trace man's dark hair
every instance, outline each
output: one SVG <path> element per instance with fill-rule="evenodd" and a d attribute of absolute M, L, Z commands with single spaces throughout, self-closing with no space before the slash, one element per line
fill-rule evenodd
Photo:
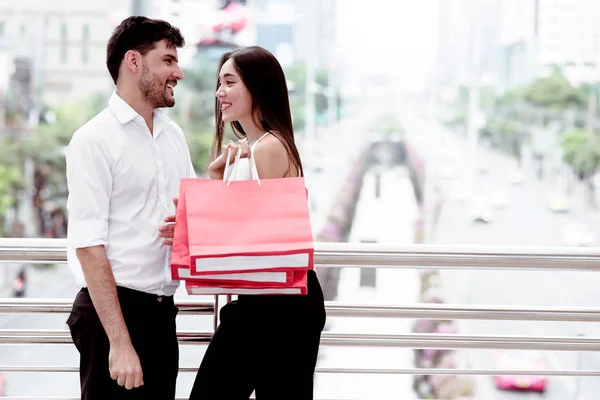
<path fill-rule="evenodd" d="M 133 16 L 124 20 L 115 29 L 107 45 L 107 55 L 106 62 L 110 75 L 116 85 L 118 79 L 120 66 L 127 51 L 134 50 L 144 55 L 155 48 L 157 41 L 166 40 L 169 47 L 181 48 L 185 45 L 185 41 L 179 29 L 175 27 L 163 20 L 151 19 L 141 16 Z"/>

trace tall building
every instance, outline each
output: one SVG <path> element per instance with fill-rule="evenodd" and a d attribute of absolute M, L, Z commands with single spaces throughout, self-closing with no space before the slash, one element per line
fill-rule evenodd
<path fill-rule="evenodd" d="M 297 60 L 301 62 L 307 61 L 310 57 L 314 57 L 323 68 L 331 65 L 332 59 L 336 57 L 337 11 L 339 0 L 298 0 L 296 3 L 297 10 L 294 23 L 294 50 Z M 360 24 L 360 19 L 357 15 L 357 24 Z"/>
<path fill-rule="evenodd" d="M 79 98 L 95 92 L 106 92 L 110 90 L 112 82 L 105 66 L 106 48 L 107 41 L 119 18 L 127 15 L 127 7 L 123 7 L 121 2 L 115 0 L 96 2 L 82 2 L 75 0 L 52 1 L 38 0 L 18 1 L 0 0 L 0 45 L 3 53 L 13 58 L 17 57 L 27 59 L 32 70 L 33 88 L 39 95 L 38 102 L 51 105 Z"/>
<path fill-rule="evenodd" d="M 336 0 L 248 0 L 254 19 L 254 26 L 256 30 L 256 44 L 263 47 L 274 53 L 281 63 L 285 66 L 300 62 L 306 62 L 310 60 L 316 60 L 317 67 L 329 67 L 332 57 L 335 57 L 336 17 Z"/>
<path fill-rule="evenodd" d="M 255 24 L 254 26 L 256 34 L 256 44 L 267 49 L 275 55 L 283 66 L 287 66 L 295 63 L 294 42 L 294 24 L 297 4 L 296 0 L 252 0 L 252 7 Z"/>
<path fill-rule="evenodd" d="M 501 92 L 515 89 L 524 85 L 537 75 L 537 61 L 538 12 L 539 0 L 502 0 L 500 16 L 501 25 L 500 42 L 500 76 L 498 88 Z"/>
<path fill-rule="evenodd" d="M 596 81 L 598 80 L 600 56 L 600 2 L 596 0 L 539 0 L 539 5 L 537 19 L 538 23 L 537 30 L 538 34 L 537 39 L 539 74 L 544 74 L 551 66 L 560 66 L 573 84 Z"/>
<path fill-rule="evenodd" d="M 438 47 L 436 61 L 436 81 L 442 85 L 454 86 L 458 84 L 466 84 L 473 79 L 495 81 L 498 72 L 499 40 L 500 35 L 499 0 L 439 0 Z"/>

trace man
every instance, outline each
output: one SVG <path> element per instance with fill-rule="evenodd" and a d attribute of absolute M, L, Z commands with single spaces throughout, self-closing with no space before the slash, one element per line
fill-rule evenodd
<path fill-rule="evenodd" d="M 114 31 L 107 45 L 107 67 L 117 88 L 108 102 L 108 107 L 74 133 L 67 152 L 68 213 L 68 262 L 82 288 L 77 295 L 67 323 L 80 356 L 81 398 L 85 400 L 97 399 L 174 399 L 179 357 L 175 323 L 177 311 L 172 298 L 179 283 L 171 281 L 169 271 L 170 249 L 160 236 L 159 229 L 167 217 L 176 211 L 172 199 L 177 195 L 181 178 L 195 177 L 186 140 L 180 128 L 169 120 L 160 108 L 174 106 L 174 88 L 184 76 L 178 64 L 177 48 L 183 47 L 184 39 L 179 30 L 164 21 L 138 17 L 131 17 L 124 20 Z"/>

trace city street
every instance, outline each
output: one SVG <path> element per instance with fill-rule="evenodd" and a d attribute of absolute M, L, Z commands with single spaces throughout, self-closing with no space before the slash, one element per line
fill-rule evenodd
<path fill-rule="evenodd" d="M 408 245 L 414 242 L 414 222 L 419 214 L 406 168 L 397 167 L 381 172 L 381 196 L 376 195 L 376 174 L 373 170 L 365 176 L 349 241 L 354 242 L 375 242 L 388 245 Z M 337 301 L 349 304 L 375 304 L 382 305 L 411 304 L 418 301 L 419 281 L 417 271 L 408 269 L 369 269 L 345 268 L 341 270 Z M 317 374 L 315 382 L 315 399 L 395 399 L 412 400 L 417 398 L 412 388 L 413 378 L 409 375 L 375 374 Z M 413 367 L 413 350 L 408 348 L 331 346 L 321 348 L 318 367 L 339 368 L 408 369 Z M 330 317 L 328 321 L 329 331 L 341 333 L 386 334 L 410 333 L 413 319 L 390 318 Z"/>
<path fill-rule="evenodd" d="M 442 211 L 430 244 L 482 245 L 564 246 L 563 229 L 572 221 L 585 222 L 589 215 L 575 199 L 571 201 L 571 210 L 567 213 L 556 213 L 549 210 L 547 204 L 552 192 L 547 185 L 538 182 L 526 167 L 522 184 L 510 184 L 509 180 L 516 170 L 516 163 L 509 158 L 480 149 L 472 193 L 468 193 L 470 165 L 468 147 L 464 140 L 458 139 L 443 129 L 416 122 L 411 128 L 419 131 L 414 133 L 430 152 L 425 157 L 441 191 Z M 596 281 L 591 273 L 564 271 L 459 271 L 444 271 L 446 291 L 453 303 L 505 305 L 531 305 L 565 307 L 574 306 L 600 306 L 600 295 Z M 579 334 L 597 337 L 600 333 L 600 323 L 573 323 L 486 321 L 460 321 L 460 332 L 471 334 L 527 334 L 543 336 L 575 336 Z M 576 353 L 564 352 L 553 352 L 546 354 L 550 369 L 600 369 L 600 356 L 594 353 L 583 353 L 579 367 Z M 560 400 L 571 399 L 576 389 L 576 377 L 550 377 L 544 398 Z M 491 376 L 478 379 L 484 398 L 503 399 L 518 399 L 529 398 L 527 393 L 500 392 L 495 389 Z M 474 223 L 472 200 L 482 197 L 484 203 L 502 198 L 505 204 L 490 208 L 491 221 L 487 223 Z M 600 388 L 598 378 L 582 378 L 579 400 L 596 398 Z M 493 368 L 493 351 L 470 351 L 473 368 Z M 460 200 L 462 189 L 466 192 L 466 199 Z M 600 233 L 596 225 L 596 234 Z"/>

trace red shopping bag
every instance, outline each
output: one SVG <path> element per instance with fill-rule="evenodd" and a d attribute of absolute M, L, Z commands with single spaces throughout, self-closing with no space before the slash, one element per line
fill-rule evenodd
<path fill-rule="evenodd" d="M 266 285 L 262 283 L 242 283 L 238 282 L 234 283 L 218 281 L 210 282 L 203 280 L 186 280 L 186 289 L 188 294 L 193 295 L 221 295 L 225 294 L 240 295 L 307 295 L 307 270 L 301 271 L 294 271 L 292 284 L 286 285 L 280 285 L 276 284 Z"/>
<path fill-rule="evenodd" d="M 226 167 L 223 181 L 200 179 L 183 179 L 181 183 L 174 238 L 171 271 L 173 279 L 186 280 L 189 294 L 306 294 L 306 271 L 313 268 L 314 248 L 307 201 L 307 192 L 302 178 L 290 178 L 260 181 L 252 155 L 249 161 L 253 181 L 231 181 L 234 173 Z M 239 151 L 235 161 L 241 159 Z M 241 164 L 236 162 L 234 169 Z M 248 208 L 254 212 L 248 214 Z"/>
<path fill-rule="evenodd" d="M 291 178 L 239 181 L 231 182 L 192 178 L 182 180 L 181 196 L 185 197 L 184 203 L 186 220 L 182 227 L 186 224 L 189 262 L 191 275 L 212 274 L 216 272 L 241 272 L 282 271 L 300 269 L 313 269 L 314 247 L 305 186 L 303 178 Z"/>
<path fill-rule="evenodd" d="M 179 280 L 179 271 L 182 269 L 190 269 L 190 262 L 188 242 L 187 222 L 186 209 L 185 182 L 195 178 L 185 178 L 181 180 L 176 213 L 176 222 L 174 231 L 171 258 L 171 265 L 172 279 Z"/>
<path fill-rule="evenodd" d="M 184 183 L 185 179 L 181 183 L 178 205 L 176 215 L 176 223 L 172 248 L 171 265 L 172 280 L 187 280 L 192 279 L 197 280 L 198 276 L 193 277 L 190 272 L 190 261 L 188 243 L 187 221 L 186 210 L 187 212 L 185 189 L 188 183 Z M 206 283 L 211 282 L 220 283 L 217 281 L 226 282 L 230 284 L 238 283 L 240 284 L 261 283 L 267 286 L 279 285 L 290 286 L 294 284 L 294 274 L 291 270 L 281 272 L 261 272 L 239 273 L 217 272 L 213 274 L 207 274 L 202 276 Z M 193 185 L 195 179 L 189 179 Z"/>
<path fill-rule="evenodd" d="M 201 280 L 207 282 L 223 282 L 247 284 L 252 283 L 259 283 L 279 285 L 290 285 L 293 283 L 294 275 L 294 271 L 272 272 L 258 272 L 236 273 L 224 273 L 206 274 L 193 276 L 191 275 L 189 266 L 183 267 L 172 266 L 172 278 L 175 280 Z"/>

